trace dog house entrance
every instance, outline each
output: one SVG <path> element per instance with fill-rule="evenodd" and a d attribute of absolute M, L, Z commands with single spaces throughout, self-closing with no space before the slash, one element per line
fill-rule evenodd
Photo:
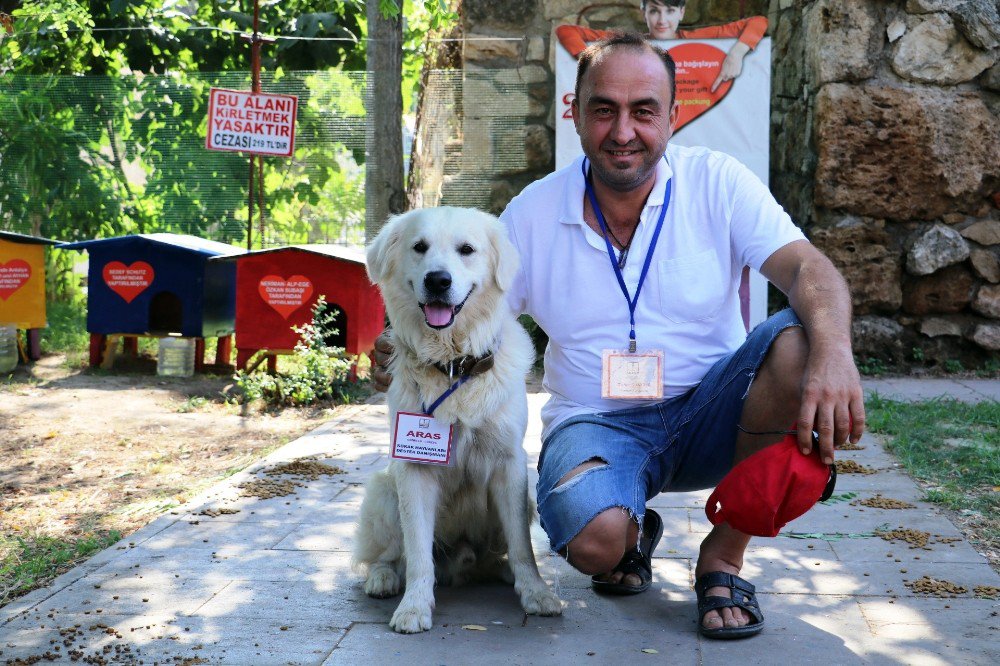
<path fill-rule="evenodd" d="M 180 298 L 171 292 L 162 292 L 151 298 L 149 314 L 149 328 L 151 332 L 181 333 L 183 328 L 183 307 Z"/>
<path fill-rule="evenodd" d="M 329 332 L 324 337 L 325 344 L 330 347 L 345 348 L 347 340 L 347 316 L 343 309 L 338 305 L 331 303 L 326 303 L 318 313 L 317 320 L 323 323 L 324 330 Z"/>

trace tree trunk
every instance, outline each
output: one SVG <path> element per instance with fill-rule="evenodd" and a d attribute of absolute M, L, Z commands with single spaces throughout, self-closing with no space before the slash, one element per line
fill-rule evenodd
<path fill-rule="evenodd" d="M 389 215 L 403 212 L 406 208 L 403 168 L 402 126 L 402 23 L 401 12 L 395 17 L 382 17 L 377 0 L 367 0 L 368 39 L 367 66 L 371 95 L 368 107 L 368 127 L 365 188 L 366 208 L 366 239 L 373 239 Z"/>

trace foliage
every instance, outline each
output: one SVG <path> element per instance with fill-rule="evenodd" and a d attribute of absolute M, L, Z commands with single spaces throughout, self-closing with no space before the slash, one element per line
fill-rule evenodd
<path fill-rule="evenodd" d="M 29 591 L 45 584 L 80 561 L 120 540 L 122 535 L 116 531 L 106 533 L 88 534 L 79 539 L 64 540 L 46 536 L 27 537 L 23 536 L 11 537 L 0 536 L 0 607 Z"/>
<path fill-rule="evenodd" d="M 258 372 L 238 371 L 234 378 L 245 402 L 263 401 L 267 404 L 276 406 L 289 405 L 295 406 L 310 405 L 326 400 L 346 402 L 361 392 L 361 387 L 349 378 L 353 360 L 346 356 L 343 349 L 329 346 L 328 340 L 338 332 L 332 326 L 338 314 L 336 310 L 327 307 L 324 297 L 320 297 L 312 308 L 312 321 L 294 330 L 300 337 L 290 361 L 293 369 L 289 372 L 272 375 Z"/>
<path fill-rule="evenodd" d="M 86 305 L 84 299 L 79 296 L 69 300 L 51 302 L 47 303 L 47 313 L 48 327 L 42 329 L 42 346 L 46 351 L 55 353 L 60 352 L 68 354 L 85 353 L 89 346 L 89 335 L 86 328 Z"/>
<path fill-rule="evenodd" d="M 887 448 L 898 457 L 909 473 L 925 483 L 926 499 L 960 512 L 977 525 L 980 542 L 993 549 L 1000 547 L 1000 474 L 1000 403 L 993 401 L 972 404 L 946 399 L 915 403 L 906 403 L 887 400 L 875 394 L 866 401 L 867 426 L 872 432 L 888 436 Z"/>

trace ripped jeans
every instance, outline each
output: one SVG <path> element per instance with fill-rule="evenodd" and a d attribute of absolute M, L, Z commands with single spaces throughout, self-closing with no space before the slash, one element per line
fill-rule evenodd
<path fill-rule="evenodd" d="M 549 537 L 552 550 L 561 551 L 595 516 L 612 507 L 623 507 L 641 526 L 647 500 L 662 492 L 683 492 L 714 487 L 732 467 L 738 425 L 751 380 L 779 333 L 789 327 L 802 325 L 793 311 L 786 308 L 755 327 L 741 347 L 714 364 L 701 382 L 686 393 L 649 406 L 575 416 L 558 425 L 544 442 L 538 465 L 537 504 L 541 524 Z M 603 463 L 573 477 L 557 488 L 558 480 L 588 460 Z"/>

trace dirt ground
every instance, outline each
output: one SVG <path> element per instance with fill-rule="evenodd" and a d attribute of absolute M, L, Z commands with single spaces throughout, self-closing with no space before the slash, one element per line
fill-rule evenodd
<path fill-rule="evenodd" d="M 341 407 L 289 408 L 269 413 L 227 402 L 223 394 L 232 394 L 233 380 L 228 376 L 197 375 L 189 379 L 160 377 L 155 374 L 155 361 L 141 358 L 111 373 L 70 367 L 63 355 L 49 355 L 27 368 L 20 366 L 10 380 L 0 380 L 0 544 L 15 537 L 72 539 L 116 529 L 126 535 L 278 447 L 306 433 L 333 417 Z"/>

